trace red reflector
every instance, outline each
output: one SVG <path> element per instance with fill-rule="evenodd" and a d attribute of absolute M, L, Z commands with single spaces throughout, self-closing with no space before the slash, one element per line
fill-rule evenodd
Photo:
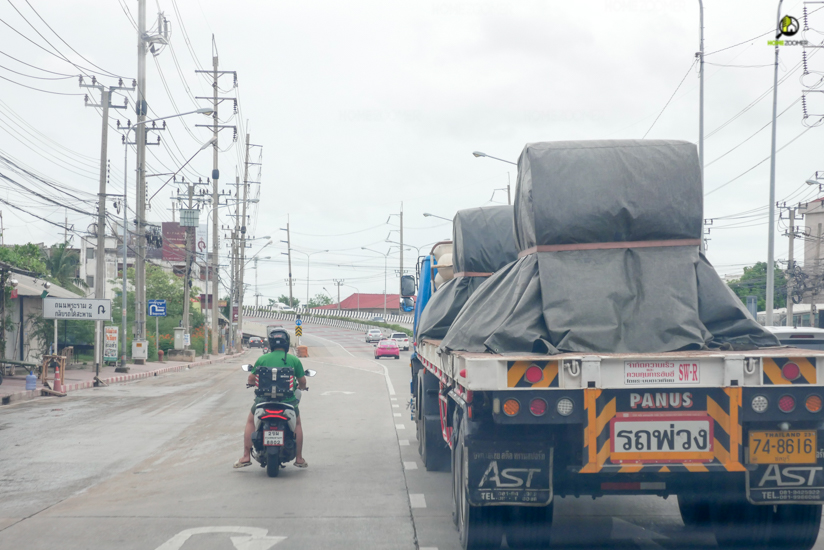
<path fill-rule="evenodd" d="M 537 416 L 541 416 L 545 414 L 547 409 L 547 402 L 540 398 L 534 398 L 530 403 L 530 410 L 533 415 Z"/>
<path fill-rule="evenodd" d="M 464 378 L 466 378 L 466 369 L 461 369 L 459 372 L 459 377 Z"/>
<path fill-rule="evenodd" d="M 778 404 L 779 409 L 783 412 L 788 413 L 793 411 L 795 407 L 795 399 L 789 395 L 785 395 L 780 398 Z"/>
<path fill-rule="evenodd" d="M 527 382 L 534 384 L 541 381 L 543 378 L 543 370 L 536 365 L 531 365 L 526 371 L 524 376 Z"/>
<path fill-rule="evenodd" d="M 787 362 L 781 369 L 782 377 L 790 381 L 798 379 L 801 375 L 799 366 L 796 364 L 791 362 Z"/>

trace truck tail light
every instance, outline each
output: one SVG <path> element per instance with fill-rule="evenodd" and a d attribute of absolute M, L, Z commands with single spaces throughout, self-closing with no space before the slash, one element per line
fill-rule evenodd
<path fill-rule="evenodd" d="M 530 403 L 530 411 L 534 416 L 538 417 L 542 416 L 546 413 L 547 409 L 547 403 L 544 399 L 540 398 L 533 398 Z"/>
<path fill-rule="evenodd" d="M 568 398 L 561 398 L 556 405 L 556 409 L 558 413 L 562 416 L 569 416 L 573 411 L 574 405 L 572 400 Z"/>
<path fill-rule="evenodd" d="M 751 402 L 751 406 L 754 412 L 758 413 L 762 413 L 766 411 L 768 407 L 768 401 L 766 397 L 761 395 L 758 395 L 753 398 Z"/>
<path fill-rule="evenodd" d="M 808 411 L 814 413 L 819 412 L 822 408 L 822 400 L 820 396 L 816 395 L 811 395 L 806 398 L 805 405 Z"/>
<path fill-rule="evenodd" d="M 539 382 L 543 379 L 544 375 L 542 369 L 536 365 L 530 365 L 525 372 L 524 376 L 527 382 L 534 384 Z"/>
<path fill-rule="evenodd" d="M 801 376 L 800 368 L 797 364 L 792 362 L 787 362 L 781 369 L 781 373 L 782 377 L 789 381 L 793 381 L 797 379 Z"/>
<path fill-rule="evenodd" d="M 781 411 L 785 413 L 789 413 L 794 410 L 796 405 L 795 400 L 791 395 L 785 395 L 780 398 L 778 403 L 778 407 Z"/>
<path fill-rule="evenodd" d="M 503 403 L 503 411 L 506 415 L 511 417 L 517 415 L 520 409 L 520 404 L 517 399 L 509 399 Z"/>

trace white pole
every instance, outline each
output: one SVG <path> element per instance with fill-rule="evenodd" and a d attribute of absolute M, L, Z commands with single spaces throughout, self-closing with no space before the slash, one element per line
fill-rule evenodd
<path fill-rule="evenodd" d="M 702 200 L 703 205 L 704 177 L 704 33 L 703 10 L 703 1 L 699 0 L 700 18 L 700 32 L 699 57 L 699 152 L 700 176 L 701 180 Z M 704 230 L 704 211 L 702 206 L 702 233 L 700 243 L 700 251 L 705 253 Z"/>
<path fill-rule="evenodd" d="M 771 153 L 770 170 L 768 244 L 766 274 L 766 313 L 765 326 L 773 326 L 774 278 L 775 203 L 776 143 L 777 95 L 779 60 L 779 47 L 776 42 L 775 50 L 772 123 L 771 138 Z M 779 32 L 780 26 L 782 0 L 779 0 L 777 12 L 776 31 Z"/>

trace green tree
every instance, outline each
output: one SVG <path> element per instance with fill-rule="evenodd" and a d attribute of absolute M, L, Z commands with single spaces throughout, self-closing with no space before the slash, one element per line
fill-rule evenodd
<path fill-rule="evenodd" d="M 274 305 L 274 302 L 279 302 L 282 304 L 289 306 L 290 302 L 288 295 L 280 295 L 276 301 L 270 300 L 270 305 Z M 300 300 L 293 296 L 292 303 L 292 307 L 298 307 L 300 303 Z"/>
<path fill-rule="evenodd" d="M 767 266 L 766 262 L 757 262 L 755 265 L 744 268 L 744 273 L 739 279 L 731 281 L 728 284 L 746 306 L 746 296 L 753 295 L 757 297 L 757 307 L 760 312 L 766 309 L 766 284 Z M 786 277 L 783 271 L 776 265 L 774 269 L 775 292 L 773 306 L 775 308 L 782 308 L 786 306 L 786 288 L 787 284 Z"/>
<path fill-rule="evenodd" d="M 318 293 L 310 299 L 307 305 L 310 308 L 327 305 L 329 305 L 333 303 L 332 299 L 327 295 L 322 293 Z"/>
<path fill-rule="evenodd" d="M 52 246 L 46 253 L 45 249 L 42 253 L 42 260 L 45 265 L 48 274 L 61 286 L 79 294 L 83 293 L 81 289 L 88 289 L 88 285 L 82 280 L 76 276 L 78 267 L 80 260 L 78 253 L 67 248 L 66 242 Z"/>
<path fill-rule="evenodd" d="M 37 245 L 30 243 L 22 245 L 14 245 L 0 248 L 0 261 L 4 262 L 21 269 L 37 273 L 45 274 L 47 270 L 41 250 Z"/>

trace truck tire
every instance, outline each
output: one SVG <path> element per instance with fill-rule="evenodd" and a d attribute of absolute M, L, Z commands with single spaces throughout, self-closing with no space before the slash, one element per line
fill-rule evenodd
<path fill-rule="evenodd" d="M 684 525 L 688 527 L 705 527 L 709 526 L 711 517 L 709 501 L 694 494 L 679 494 L 677 498 L 680 514 Z"/>
<path fill-rule="evenodd" d="M 717 499 L 710 507 L 712 526 L 718 546 L 722 548 L 744 548 L 748 549 L 765 547 L 768 543 L 768 538 L 770 527 L 772 510 L 772 506 L 754 506 L 742 498 L 728 499 L 717 493 Z"/>
<path fill-rule="evenodd" d="M 531 507 L 523 506 L 510 508 L 507 520 L 504 529 L 508 546 L 512 548 L 544 548 L 550 545 L 553 510 L 553 502 L 545 507 Z"/>
<path fill-rule="evenodd" d="M 455 446 L 458 454 L 457 461 L 457 470 L 453 469 L 453 486 L 457 486 L 458 497 L 457 501 L 459 538 L 462 550 L 500 549 L 503 534 L 502 523 L 503 507 L 482 507 L 470 505 L 466 492 L 467 462 L 467 455 L 464 443 L 464 423 L 461 422 L 459 434 Z"/>
<path fill-rule="evenodd" d="M 419 453 L 427 471 L 448 471 L 450 466 L 450 450 L 443 438 L 440 427 L 438 393 L 440 388 L 438 379 L 426 370 L 419 371 L 417 409 L 417 420 L 416 425 Z"/>
<path fill-rule="evenodd" d="M 768 544 L 770 548 L 778 548 L 794 550 L 810 550 L 816 542 L 821 523 L 822 511 L 822 505 L 777 505 L 777 511 L 772 514 L 772 522 Z"/>

